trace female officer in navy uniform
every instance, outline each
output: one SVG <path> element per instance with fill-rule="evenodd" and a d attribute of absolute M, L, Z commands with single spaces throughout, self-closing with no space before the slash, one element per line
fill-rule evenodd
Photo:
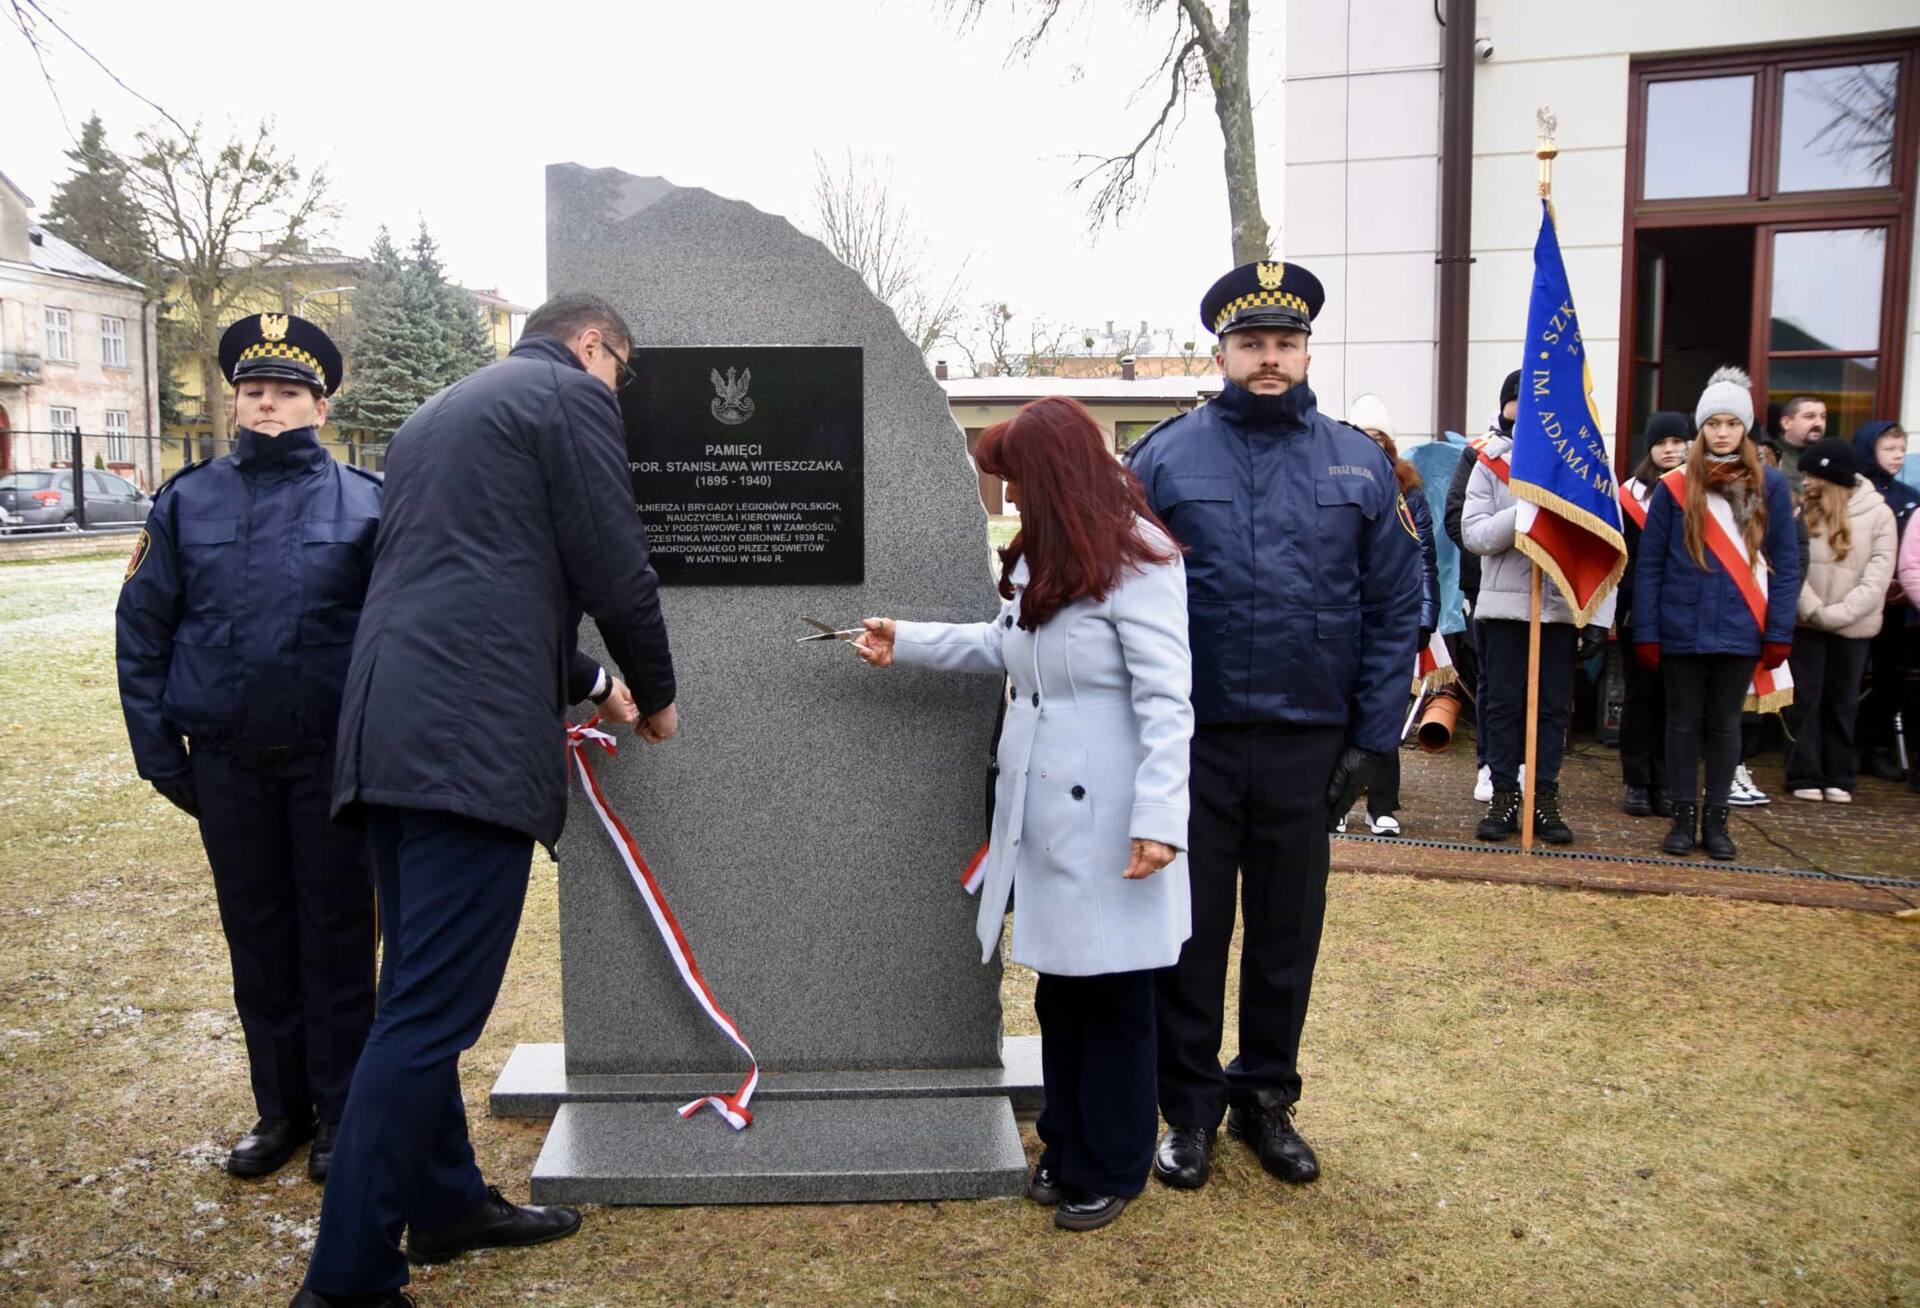
<path fill-rule="evenodd" d="M 259 1121 L 233 1148 L 226 1166 L 235 1176 L 260 1177 L 277 1170 L 310 1137 L 309 1173 L 323 1181 L 348 1087 L 374 1011 L 374 899 L 361 834 L 329 821 L 334 744 L 343 684 L 368 579 L 383 490 L 378 475 L 337 463 L 316 440 L 342 372 L 340 352 L 318 326 L 288 314 L 261 314 L 235 322 L 221 337 L 220 363 L 233 388 L 237 433 L 232 454 L 188 466 L 162 486 L 130 560 L 117 610 L 117 658 L 123 710 L 139 774 L 175 805 L 198 818 L 232 963 L 235 1001 L 246 1042 Z"/>

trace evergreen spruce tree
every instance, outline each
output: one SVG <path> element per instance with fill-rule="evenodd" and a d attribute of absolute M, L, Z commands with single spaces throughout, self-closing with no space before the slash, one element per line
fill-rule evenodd
<path fill-rule="evenodd" d="M 169 315 L 165 272 L 157 256 L 153 236 L 142 211 L 128 193 L 125 161 L 107 146 L 103 122 L 96 112 L 85 122 L 77 147 L 66 152 L 74 170 L 57 186 L 44 215 L 44 225 L 57 236 L 116 271 L 144 283 L 149 298 L 159 302 L 156 348 L 159 419 L 164 426 L 180 422 L 183 416 L 180 389 L 175 370 L 179 350 L 177 326 Z"/>
<path fill-rule="evenodd" d="M 411 311 L 408 293 L 409 271 L 385 227 L 380 228 L 354 293 L 353 328 L 347 375 L 349 380 L 339 399 L 346 426 L 363 430 L 381 439 L 387 439 L 439 386 L 438 342 L 430 321 L 423 325 Z"/>
<path fill-rule="evenodd" d="M 493 351 L 482 320 L 479 305 L 471 293 L 447 279 L 433 239 L 423 221 L 417 234 L 409 270 L 415 280 L 416 299 L 421 311 L 430 314 L 438 327 L 441 343 L 441 385 L 449 384 L 493 361 Z"/>

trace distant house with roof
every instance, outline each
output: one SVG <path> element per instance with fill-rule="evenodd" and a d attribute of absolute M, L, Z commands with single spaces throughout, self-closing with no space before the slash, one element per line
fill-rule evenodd
<path fill-rule="evenodd" d="M 152 491 L 160 479 L 157 422 L 155 306 L 142 283 L 94 259 L 32 220 L 33 201 L 0 173 L 0 471 L 70 465 L 72 455 L 71 432 L 84 432 L 83 459 L 91 465 L 97 454 L 108 469 Z"/>

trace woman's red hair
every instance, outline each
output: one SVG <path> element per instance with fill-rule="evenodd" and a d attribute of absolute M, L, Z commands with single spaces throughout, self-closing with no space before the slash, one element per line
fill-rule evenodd
<path fill-rule="evenodd" d="M 1066 397 L 1046 397 L 1027 404 L 1011 419 L 985 431 L 974 455 L 981 471 L 1018 483 L 1021 530 L 999 553 L 1002 564 L 999 592 L 1006 599 L 1015 595 L 1010 577 L 1016 563 L 1025 556 L 1030 573 L 1021 607 L 1020 627 L 1033 630 L 1078 598 L 1104 599 L 1128 567 L 1168 562 L 1179 556 L 1176 544 L 1147 538 L 1138 529 L 1139 518 L 1165 530 L 1148 505 L 1138 479 L 1108 451 L 1097 421 L 1080 402 Z"/>

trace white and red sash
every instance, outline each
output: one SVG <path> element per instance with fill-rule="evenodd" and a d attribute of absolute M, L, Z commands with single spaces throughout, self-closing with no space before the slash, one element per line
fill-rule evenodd
<path fill-rule="evenodd" d="M 1510 476 L 1510 465 L 1506 456 L 1490 456 L 1484 451 L 1491 438 L 1483 435 L 1469 442 L 1469 446 L 1478 461 L 1496 476 L 1503 485 L 1508 484 Z"/>
<path fill-rule="evenodd" d="M 1751 558 L 1733 517 L 1731 506 L 1724 495 L 1710 492 L 1705 498 L 1708 510 L 1703 536 L 1707 548 L 1740 593 L 1764 641 L 1767 624 L 1767 587 L 1769 572 L 1765 558 Z M 1757 664 L 1744 707 L 1748 712 L 1770 712 L 1792 703 L 1793 683 L 1788 665 L 1769 670 Z M 1678 507 L 1685 504 L 1686 476 L 1684 467 L 1673 469 L 1661 478 Z M 1642 508 L 1635 521 L 1644 526 L 1646 510 Z M 1624 496 L 1623 506 L 1634 497 Z"/>

